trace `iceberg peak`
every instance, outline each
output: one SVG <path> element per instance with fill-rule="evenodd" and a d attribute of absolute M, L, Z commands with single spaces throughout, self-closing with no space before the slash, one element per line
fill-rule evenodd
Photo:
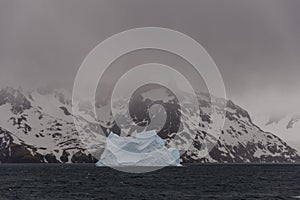
<path fill-rule="evenodd" d="M 134 136 L 126 137 L 121 137 L 113 133 L 112 133 L 107 137 L 105 149 L 101 156 L 100 160 L 96 164 L 96 166 L 118 167 L 155 167 L 176 166 L 180 166 L 180 155 L 178 149 L 174 148 L 167 148 L 165 145 L 165 141 L 157 135 L 156 131 L 153 130 L 140 133 L 138 133 Z"/>

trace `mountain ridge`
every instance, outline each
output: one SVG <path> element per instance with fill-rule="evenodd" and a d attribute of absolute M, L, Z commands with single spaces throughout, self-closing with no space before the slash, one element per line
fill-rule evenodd
<path fill-rule="evenodd" d="M 72 112 L 72 104 L 70 94 L 62 90 L 42 91 L 44 90 L 26 92 L 20 89 L 8 87 L 0 90 L 0 163 L 18 162 L 63 163 L 96 162 L 105 145 L 105 139 L 99 132 L 106 134 L 112 131 L 120 134 L 120 129 L 111 117 L 110 123 L 103 124 L 90 113 L 90 106 L 87 104 L 77 109 L 82 111 L 82 116 L 75 116 Z M 161 133 L 168 145 L 176 145 L 180 148 L 188 150 L 181 157 L 181 162 L 192 163 L 241 163 L 258 162 L 262 163 L 271 162 L 275 163 L 286 162 L 297 162 L 299 158 L 297 152 L 278 137 L 270 133 L 265 132 L 252 122 L 251 118 L 247 111 L 238 106 L 229 100 L 213 99 L 219 109 L 221 105 L 226 105 L 226 116 L 218 113 L 217 119 L 225 118 L 225 125 L 218 138 L 208 134 L 207 130 L 214 130 L 214 122 L 209 113 L 209 107 L 211 103 L 208 96 L 199 95 L 199 102 L 201 113 L 201 122 L 193 122 L 193 109 L 187 105 L 174 105 L 175 100 L 164 102 L 156 102 L 151 97 L 151 90 L 142 92 L 150 92 L 145 102 L 138 101 L 138 108 L 143 108 L 143 110 L 133 110 L 133 114 L 142 112 L 154 103 L 160 103 L 167 108 L 167 113 L 171 114 L 167 128 Z M 172 144 L 174 137 L 172 130 L 177 130 L 175 121 L 180 117 L 183 122 L 185 134 L 181 134 L 177 144 Z M 122 109 L 117 117 L 121 118 L 127 116 Z M 187 140 L 192 140 L 192 146 L 186 146 Z M 141 120 L 147 121 L 147 117 L 142 115 Z M 74 119 L 79 122 L 75 128 Z M 191 127 L 193 123 L 198 125 Z"/>
<path fill-rule="evenodd" d="M 300 129 L 300 113 L 296 112 L 292 113 L 289 113 L 284 115 L 276 116 L 275 117 L 271 115 L 266 114 L 262 115 L 258 115 L 254 116 L 254 120 L 263 130 L 274 133 L 284 140 L 290 145 L 294 148 L 298 150 L 299 153 L 300 149 L 300 141 L 299 137 Z"/>

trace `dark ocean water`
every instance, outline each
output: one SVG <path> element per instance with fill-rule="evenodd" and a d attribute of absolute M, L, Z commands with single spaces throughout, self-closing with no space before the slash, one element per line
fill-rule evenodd
<path fill-rule="evenodd" d="M 130 174 L 121 172 L 107 168 L 97 168 L 92 165 L 0 165 L 0 200 L 11 199 L 37 199 L 41 200 L 45 199 L 49 200 L 64 199 L 86 200 L 95 199 L 132 199 L 136 200 L 145 199 L 239 199 L 293 199 L 293 197 L 300 195 L 300 165 L 193 165 L 185 167 L 175 168 L 165 168 L 154 172 L 143 174 Z"/>

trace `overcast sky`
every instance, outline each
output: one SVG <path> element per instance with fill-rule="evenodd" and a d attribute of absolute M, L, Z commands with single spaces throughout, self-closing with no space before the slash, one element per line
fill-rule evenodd
<path fill-rule="evenodd" d="M 13 0 L 0 0 L 0 85 L 21 85 L 28 88 L 39 85 L 50 85 L 61 87 L 71 88 L 77 71 L 85 56 L 99 43 L 110 36 L 119 32 L 136 27 L 153 26 L 163 27 L 177 30 L 190 36 L 202 44 L 215 61 L 220 70 L 224 80 L 228 97 L 254 114 L 276 111 L 282 111 L 300 110 L 300 21 L 300 0 L 205 0 L 106 0 Z"/>

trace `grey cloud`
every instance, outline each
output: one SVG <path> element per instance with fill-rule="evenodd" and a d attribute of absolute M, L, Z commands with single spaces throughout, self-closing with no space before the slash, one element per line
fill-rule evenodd
<path fill-rule="evenodd" d="M 13 84 L 31 87 L 46 84 L 71 88 L 78 68 L 85 57 L 97 44 L 113 34 L 135 27 L 152 26 L 159 26 L 177 30 L 191 36 L 204 46 L 219 67 L 224 79 L 229 98 L 246 107 L 253 113 L 262 112 L 267 112 L 276 106 L 281 111 L 294 108 L 299 108 L 300 92 L 299 86 L 300 62 L 300 14 L 297 10 L 300 6 L 300 1 L 294 0 L 250 0 L 207 0 L 203 1 L 195 0 L 184 1 L 180 0 L 153 1 L 139 0 L 106 0 L 102 1 L 90 0 L 83 1 L 79 0 L 26 0 L 7 1 L 3 0 L 0 4 L 0 85 Z"/>

